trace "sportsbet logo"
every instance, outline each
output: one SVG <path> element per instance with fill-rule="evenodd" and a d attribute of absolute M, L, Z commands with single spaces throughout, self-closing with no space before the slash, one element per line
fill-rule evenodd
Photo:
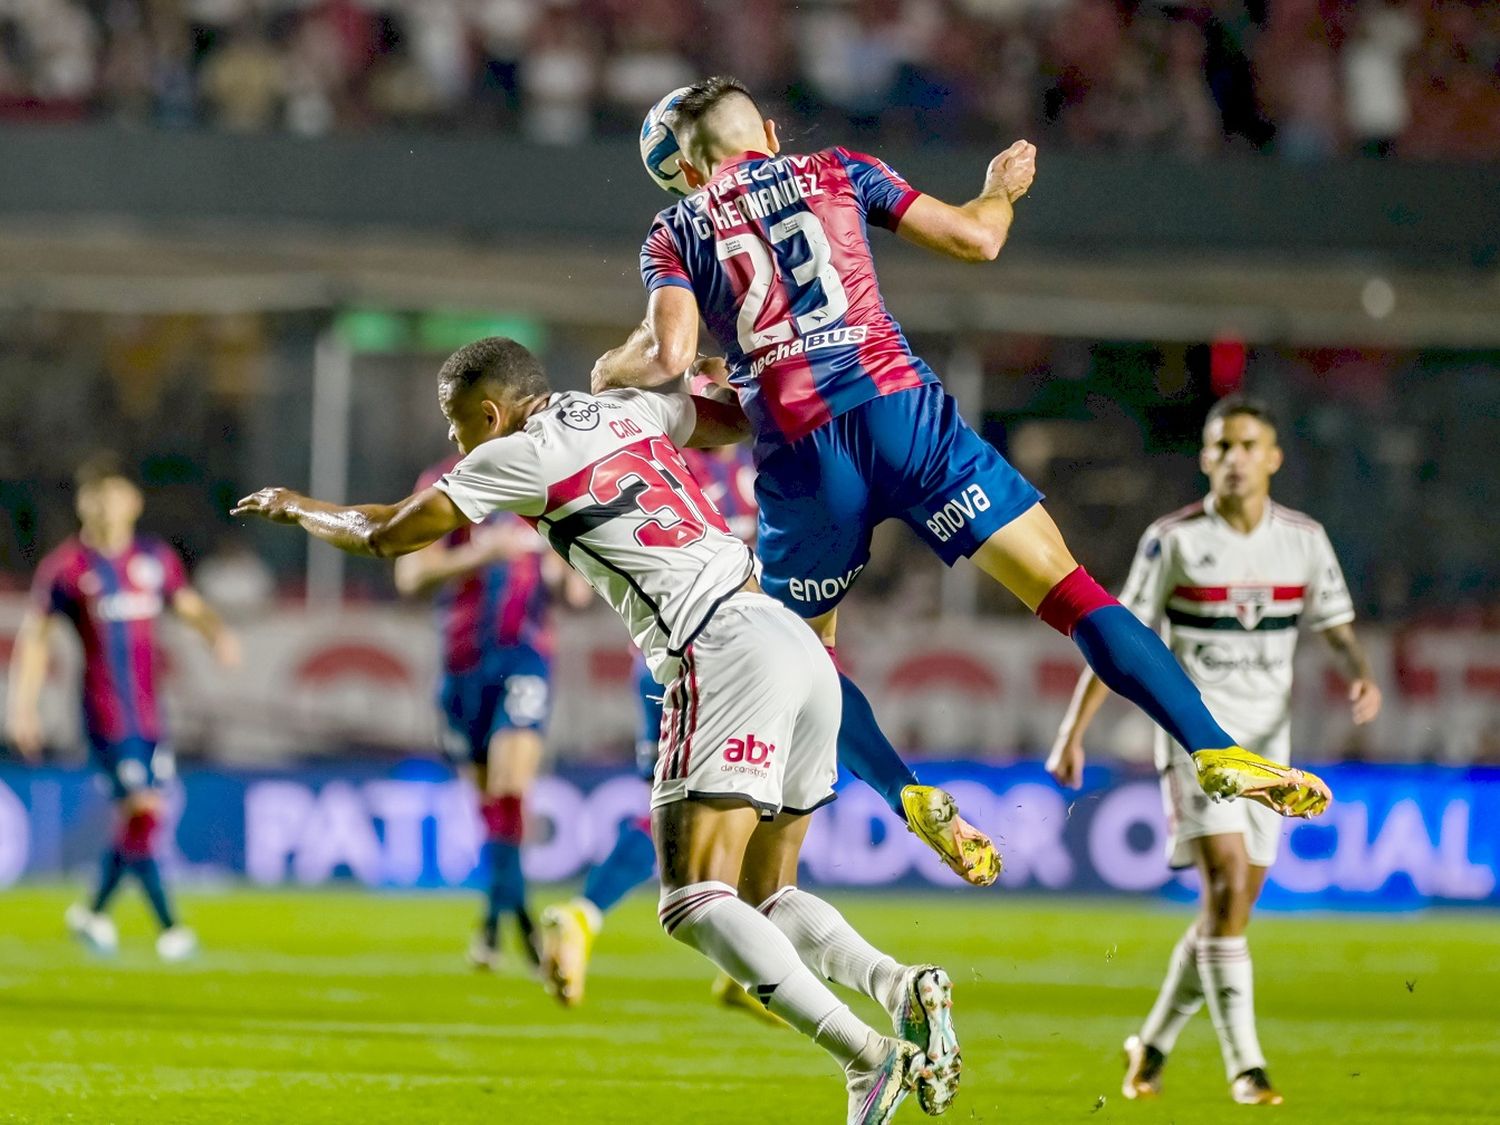
<path fill-rule="evenodd" d="M 975 484 L 970 486 L 948 501 L 926 521 L 927 528 L 939 542 L 945 543 L 978 513 L 988 510 L 992 503 L 980 485 Z"/>
<path fill-rule="evenodd" d="M 753 733 L 748 733 L 744 738 L 730 738 L 723 752 L 723 757 L 726 763 L 744 766 L 765 768 L 776 748 L 774 744 L 759 741 Z"/>

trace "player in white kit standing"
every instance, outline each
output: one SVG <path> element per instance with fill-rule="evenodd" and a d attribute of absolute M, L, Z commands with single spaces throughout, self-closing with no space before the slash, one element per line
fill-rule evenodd
<path fill-rule="evenodd" d="M 464 459 L 435 484 L 395 504 L 335 505 L 273 487 L 244 498 L 233 511 L 293 524 L 345 551 L 377 557 L 405 555 L 500 510 L 515 512 L 531 523 L 622 617 L 660 684 L 669 685 L 651 804 L 662 882 L 659 915 L 667 933 L 706 955 L 779 1016 L 830 1052 L 845 1069 L 850 1124 L 885 1123 L 912 1088 L 928 1113 L 944 1112 L 956 1093 L 960 1064 L 947 974 L 934 966 L 904 966 L 867 944 L 831 905 L 795 887 L 798 857 L 812 810 L 833 799 L 840 692 L 835 668 L 815 635 L 800 619 L 758 589 L 751 550 L 729 530 L 684 465 L 678 445 L 717 446 L 737 441 L 749 431 L 739 407 L 677 393 L 624 390 L 598 395 L 552 394 L 539 361 L 519 343 L 498 337 L 477 341 L 451 356 L 439 374 L 439 401 Z M 822 975 L 879 1001 L 891 1015 L 897 1038 L 880 1034 L 863 1023 L 822 983 Z"/>
<path fill-rule="evenodd" d="M 1199 688 L 1215 719 L 1239 732 L 1244 746 L 1278 763 L 1290 762 L 1290 691 L 1298 626 L 1321 634 L 1339 657 L 1351 682 L 1349 696 L 1355 723 L 1370 722 L 1379 711 L 1382 696 L 1353 630 L 1353 604 L 1327 534 L 1317 521 L 1270 501 L 1270 479 L 1283 463 L 1274 421 L 1264 404 L 1238 394 L 1217 402 L 1206 419 L 1200 463 L 1211 484 L 1206 499 L 1154 522 L 1143 536 L 1120 601 L 1150 625 L 1161 625 L 1172 650 Z M 1158 730 L 1155 753 L 1169 825 L 1169 859 L 1174 868 L 1196 865 L 1202 878 L 1203 909 L 1174 949 L 1160 994 L 1140 1031 L 1126 1042 L 1127 1072 L 1122 1090 L 1127 1099 L 1159 1095 L 1162 1070 L 1182 1028 L 1206 1002 L 1218 1035 L 1234 1101 L 1246 1104 L 1281 1104 L 1282 1097 L 1269 1082 L 1254 1020 L 1253 975 L 1245 933 L 1252 909 L 1279 846 L 1283 820 L 1265 806 L 1243 801 L 1216 804 L 1205 797 L 1186 761 Z M 1084 733 L 1109 691 L 1085 670 L 1046 766 L 1061 784 L 1077 787 L 1082 780 Z"/>

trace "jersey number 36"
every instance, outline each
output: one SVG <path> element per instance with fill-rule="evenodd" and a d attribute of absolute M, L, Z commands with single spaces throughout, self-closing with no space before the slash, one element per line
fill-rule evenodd
<path fill-rule="evenodd" d="M 599 461 L 591 474 L 589 491 L 595 502 L 606 508 L 632 501 L 637 510 L 651 518 L 642 521 L 634 534 L 639 545 L 650 548 L 686 547 L 703 539 L 709 526 L 728 534 L 729 529 L 722 516 L 703 493 L 675 447 L 665 438 L 655 437 L 641 447 L 623 449 Z"/>

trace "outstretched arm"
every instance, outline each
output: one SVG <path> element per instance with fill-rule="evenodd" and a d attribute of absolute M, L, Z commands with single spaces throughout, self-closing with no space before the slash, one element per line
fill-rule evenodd
<path fill-rule="evenodd" d="M 651 291 L 646 319 L 633 332 L 625 343 L 600 357 L 594 366 L 591 378 L 591 389 L 595 393 L 614 388 L 659 386 L 681 376 L 693 362 L 697 353 L 699 318 L 696 300 L 691 290 L 679 285 L 664 285 Z"/>
<path fill-rule="evenodd" d="M 900 236 L 921 247 L 959 260 L 973 262 L 993 260 L 1004 245 L 1014 217 L 1013 203 L 1029 189 L 1035 174 L 1036 147 L 1024 140 L 1017 142 L 994 158 L 988 167 L 982 191 L 976 198 L 960 206 L 950 205 L 929 195 L 920 195 L 904 212 L 896 229 Z"/>
<path fill-rule="evenodd" d="M 265 488 L 240 500 L 230 514 L 257 515 L 276 523 L 299 525 L 312 536 L 351 554 L 380 558 L 408 555 L 470 522 L 447 495 L 433 486 L 393 504 L 338 505 L 314 499 L 285 488 Z"/>

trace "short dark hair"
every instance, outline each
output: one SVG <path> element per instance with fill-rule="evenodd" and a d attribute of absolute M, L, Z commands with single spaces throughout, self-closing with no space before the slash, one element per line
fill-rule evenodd
<path fill-rule="evenodd" d="M 715 75 L 691 85 L 666 115 L 666 122 L 674 131 L 680 127 L 694 125 L 725 98 L 735 95 L 742 95 L 755 105 L 755 100 L 746 85 L 736 78 L 726 75 Z"/>
<path fill-rule="evenodd" d="M 103 450 L 92 454 L 75 468 L 73 478 L 75 490 L 80 491 L 97 485 L 109 479 L 120 479 L 134 485 L 135 481 L 123 465 L 118 455 L 112 451 Z"/>
<path fill-rule="evenodd" d="M 551 389 L 544 370 L 538 358 L 524 346 L 511 338 L 495 336 L 481 339 L 460 348 L 445 361 L 439 373 L 439 382 L 449 389 L 449 393 L 465 392 L 485 384 L 513 399 L 548 393 Z"/>
<path fill-rule="evenodd" d="M 1248 416 L 1256 419 L 1269 428 L 1276 431 L 1279 427 L 1275 414 L 1264 400 L 1244 393 L 1236 392 L 1219 399 L 1209 411 L 1204 422 L 1205 429 L 1215 420 L 1225 420 L 1234 416 Z"/>

